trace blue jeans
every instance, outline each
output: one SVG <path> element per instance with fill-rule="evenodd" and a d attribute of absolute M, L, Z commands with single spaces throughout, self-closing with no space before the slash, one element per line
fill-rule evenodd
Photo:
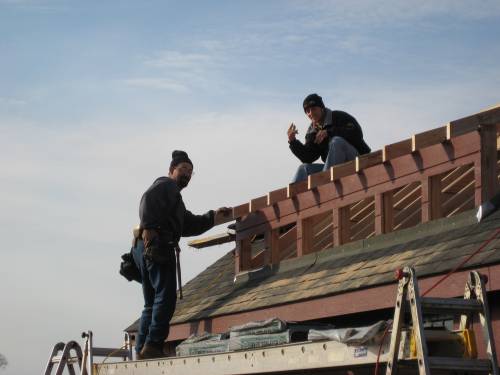
<path fill-rule="evenodd" d="M 306 180 L 308 175 L 327 170 L 332 166 L 353 160 L 359 155 L 357 150 L 348 142 L 344 138 L 336 136 L 331 138 L 329 141 L 329 150 L 324 164 L 316 163 L 305 163 L 299 166 L 293 179 L 292 183 Z"/>
<path fill-rule="evenodd" d="M 145 304 L 140 320 L 138 334 L 136 340 L 136 351 L 140 352 L 145 343 L 163 344 L 169 333 L 169 323 L 175 311 L 177 295 L 176 292 L 176 267 L 174 251 L 171 251 L 171 256 L 166 264 L 158 264 L 143 257 L 144 245 L 142 240 L 138 240 L 136 245 L 133 249 L 133 254 L 134 260 L 141 274 L 144 299 Z"/>

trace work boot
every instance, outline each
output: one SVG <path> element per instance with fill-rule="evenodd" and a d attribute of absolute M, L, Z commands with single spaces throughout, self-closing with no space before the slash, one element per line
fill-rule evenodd
<path fill-rule="evenodd" d="M 142 360 L 144 359 L 141 354 L 140 352 L 136 352 L 136 360 Z"/>
<path fill-rule="evenodd" d="M 149 343 L 145 343 L 144 347 L 142 349 L 139 353 L 143 360 L 144 359 L 151 359 L 164 357 L 163 349 L 163 345 L 160 343 L 147 342 Z"/>

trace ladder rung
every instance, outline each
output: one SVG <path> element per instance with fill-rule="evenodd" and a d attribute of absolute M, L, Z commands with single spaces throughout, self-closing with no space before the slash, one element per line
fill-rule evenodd
<path fill-rule="evenodd" d="M 93 348 L 92 349 L 92 353 L 94 356 L 103 357 L 107 357 L 105 356 L 112 357 L 128 357 L 129 355 L 129 351 L 125 349 L 104 348 L 95 347 Z"/>
<path fill-rule="evenodd" d="M 479 312 L 483 309 L 481 302 L 477 300 L 473 299 L 445 298 L 427 298 L 421 298 L 421 302 L 422 310 L 426 312 L 452 312 L 458 314 L 464 313 Z"/>
<path fill-rule="evenodd" d="M 67 363 L 70 364 L 78 363 L 79 360 L 78 357 L 70 357 L 66 359 Z M 60 363 L 62 358 L 62 356 L 53 356 L 51 360 L 52 363 Z"/>
<path fill-rule="evenodd" d="M 483 360 L 469 359 L 446 357 L 428 357 L 429 365 L 430 370 L 441 370 L 445 371 L 448 370 L 460 372 L 461 371 L 470 371 L 475 373 L 480 372 L 489 372 L 491 369 L 491 365 L 489 360 Z M 399 360 L 399 364 L 405 367 L 409 368 L 413 368 L 418 367 L 418 359 L 406 359 L 404 360 Z"/>
<path fill-rule="evenodd" d="M 429 367 L 432 369 L 450 370 L 463 371 L 482 371 L 489 372 L 491 369 L 491 362 L 488 360 L 466 359 L 462 358 L 440 357 L 429 357 Z"/>

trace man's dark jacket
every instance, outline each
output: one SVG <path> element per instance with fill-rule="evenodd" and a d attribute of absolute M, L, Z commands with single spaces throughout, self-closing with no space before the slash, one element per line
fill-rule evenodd
<path fill-rule="evenodd" d="M 206 231 L 214 226 L 214 211 L 212 210 L 202 215 L 195 215 L 186 209 L 176 182 L 172 179 L 168 177 L 161 177 L 156 180 L 143 195 L 140 204 L 139 212 L 140 218 L 140 226 L 144 229 L 158 229 L 162 234 L 169 233 L 171 241 L 178 242 L 181 236 L 189 236 L 198 235 Z"/>
<path fill-rule="evenodd" d="M 325 123 L 322 128 L 327 130 L 328 136 L 322 143 L 318 144 L 314 142 L 318 129 L 311 123 L 307 131 L 305 138 L 305 144 L 296 139 L 290 142 L 289 146 L 294 155 L 304 163 L 312 163 L 320 157 L 325 161 L 329 151 L 329 142 L 333 137 L 338 136 L 343 138 L 353 146 L 354 146 L 360 155 L 368 153 L 372 150 L 364 141 L 361 127 L 355 118 L 346 112 L 336 110 L 332 111 L 325 107 Z"/>

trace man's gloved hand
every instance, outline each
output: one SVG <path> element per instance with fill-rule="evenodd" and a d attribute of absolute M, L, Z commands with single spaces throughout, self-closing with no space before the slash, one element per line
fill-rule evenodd
<path fill-rule="evenodd" d="M 152 229 L 144 229 L 142 233 L 142 238 L 144 242 L 144 246 L 146 247 L 150 247 L 149 246 L 153 241 L 155 239 L 158 237 L 158 233 L 156 230 Z"/>
<path fill-rule="evenodd" d="M 216 225 L 232 220 L 232 212 L 233 212 L 232 208 L 224 207 L 220 207 L 222 208 L 218 208 L 215 212 L 214 219 L 214 225 Z"/>

